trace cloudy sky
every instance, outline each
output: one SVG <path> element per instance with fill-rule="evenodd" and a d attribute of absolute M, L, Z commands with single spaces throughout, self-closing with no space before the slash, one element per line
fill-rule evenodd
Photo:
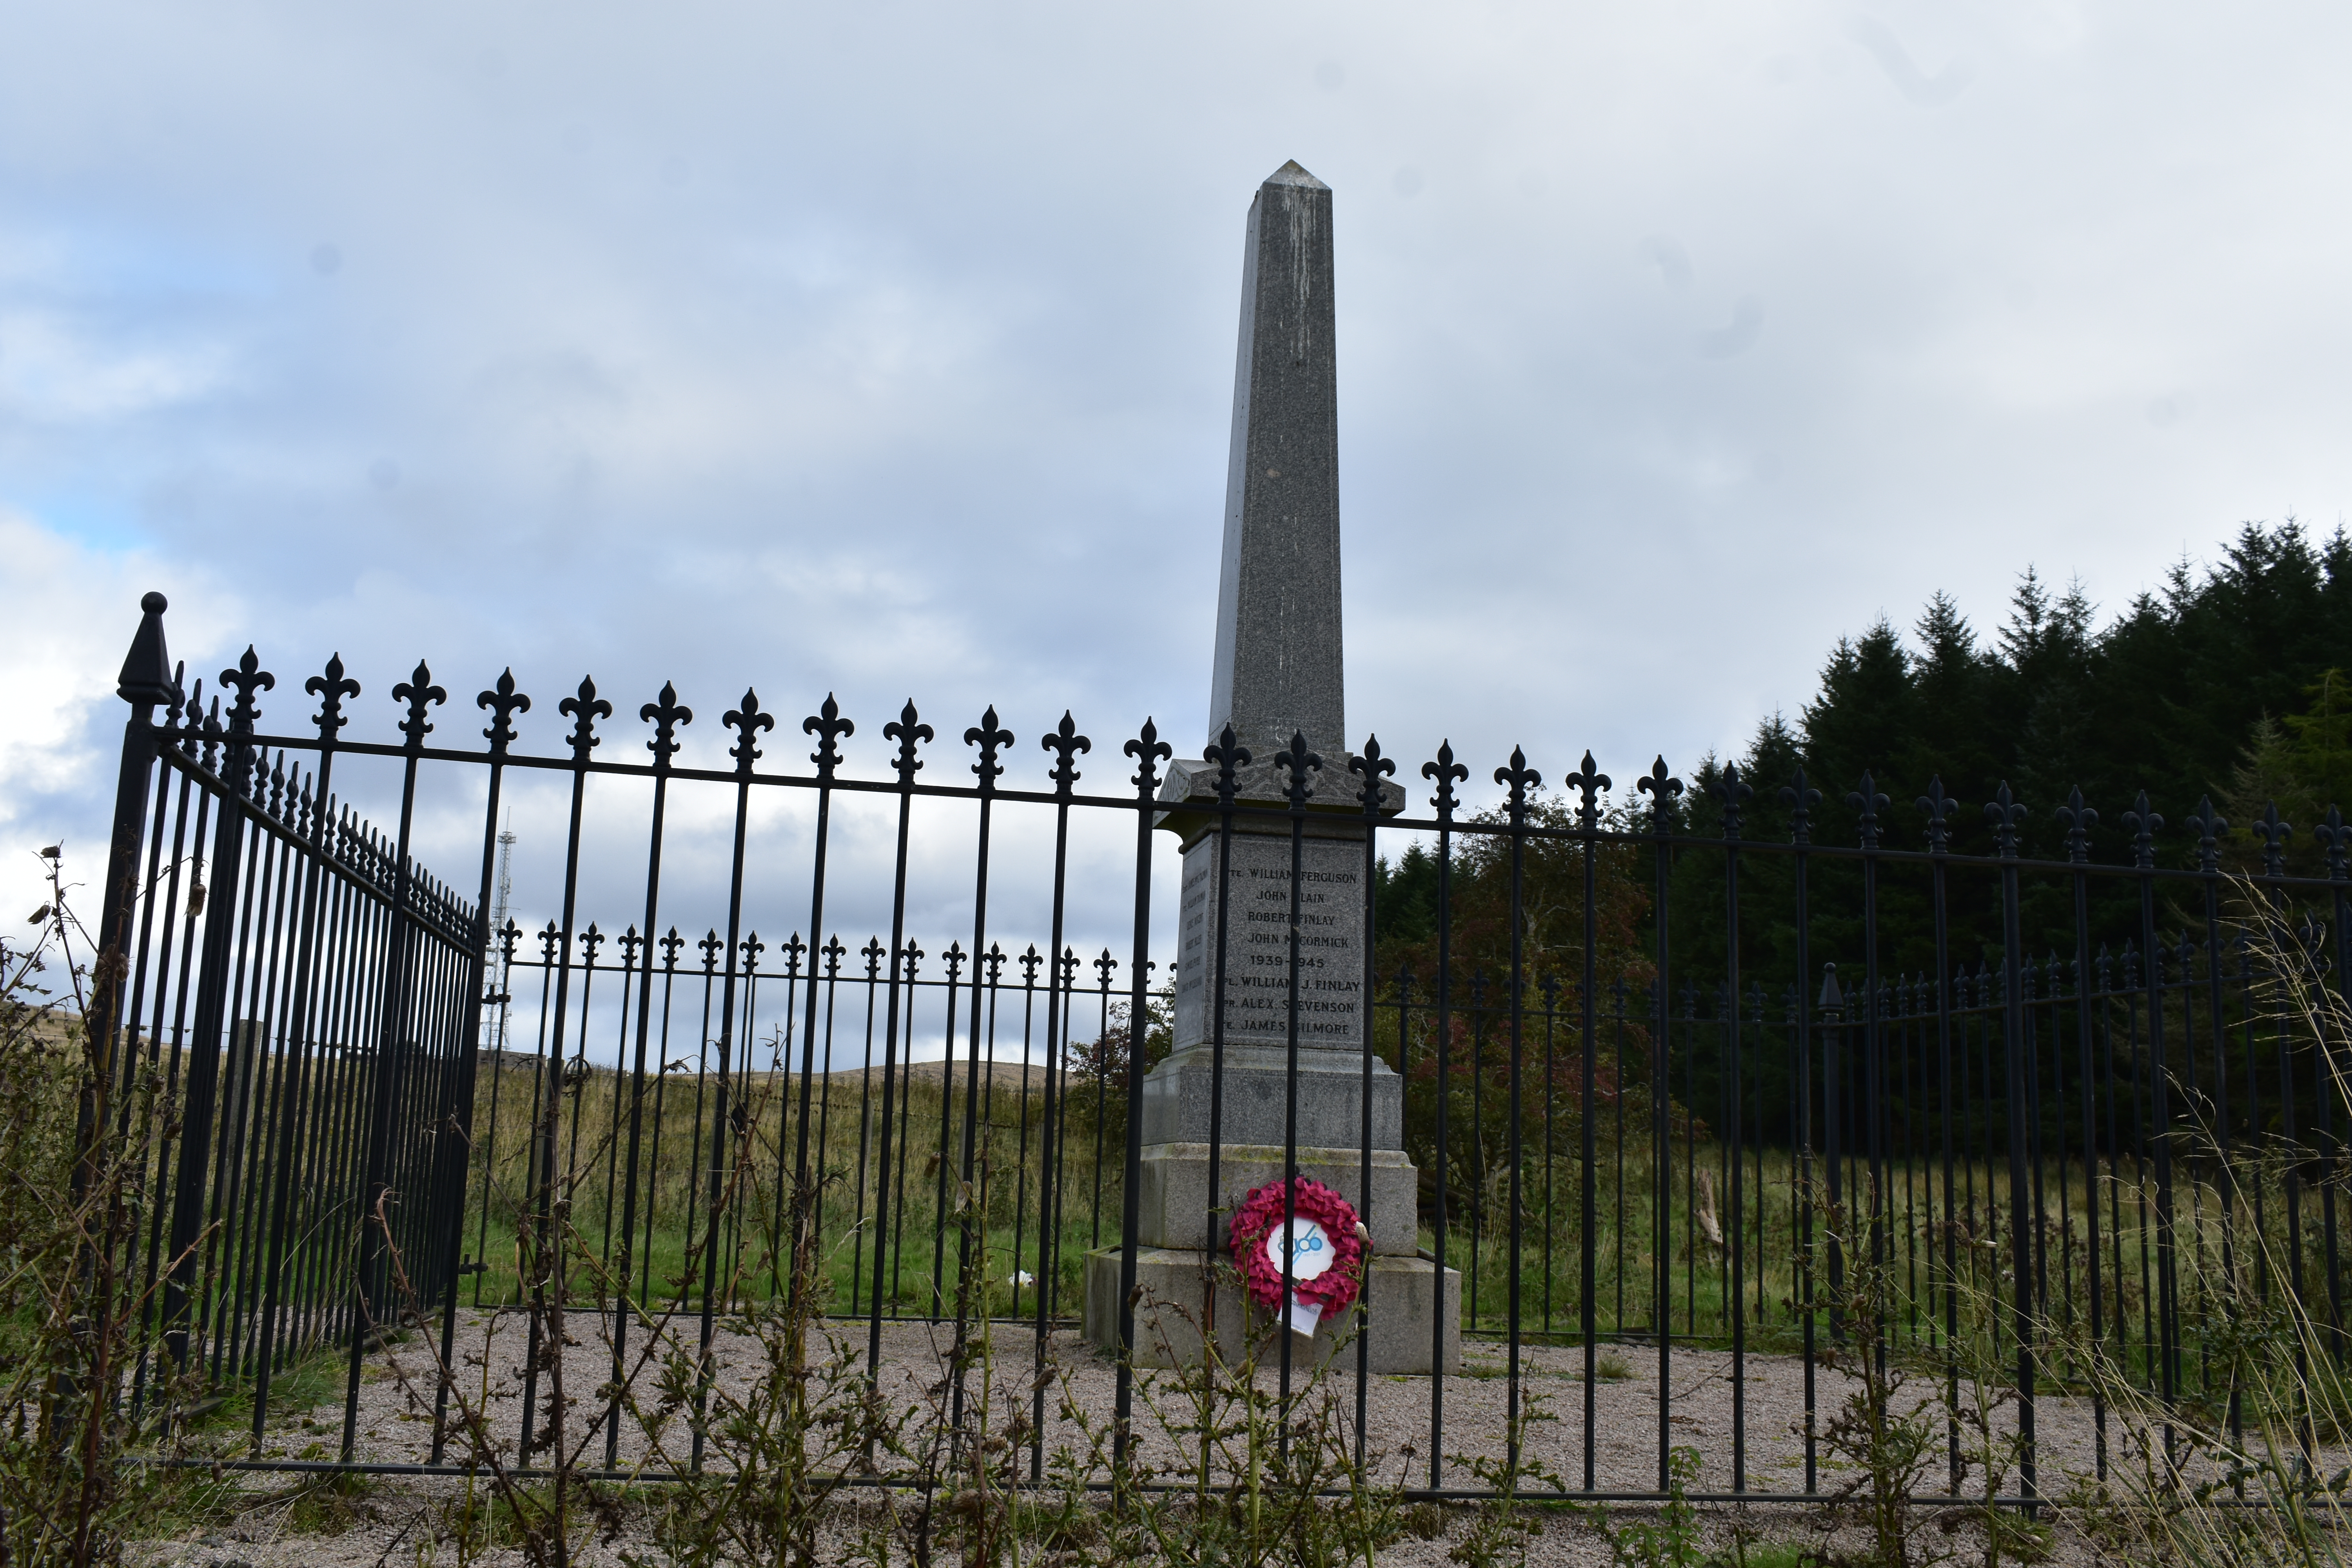
<path fill-rule="evenodd" d="M 994 701 L 1034 783 L 1037 731 L 1067 707 L 1099 739 L 1155 718 L 1189 751 L 1204 725 L 1244 216 L 1256 182 L 1292 157 L 1335 187 L 1350 722 L 1411 760 L 1449 737 L 1482 777 L 1517 742 L 1553 777 L 1589 745 L 1618 774 L 1737 744 L 1764 712 L 1801 704 L 1834 637 L 1947 588 L 1985 626 L 2029 562 L 2111 607 L 2248 518 L 2334 525 L 2351 500 L 2347 14 L 2336 6 L 1674 0 L 1634 5 L 474 5 L 38 6 L 5 0 L 0 75 L 0 889 L 28 889 L 26 851 L 58 837 L 97 854 L 120 707 L 108 693 L 143 588 L 168 592 L 173 650 L 208 676 L 252 640 L 291 691 L 337 649 L 365 685 L 356 732 L 391 739 L 391 687 L 423 655 L 462 702 L 506 665 L 541 699 L 525 743 L 555 748 L 554 699 L 589 671 L 628 716 L 668 678 L 702 713 L 689 758 L 718 754 L 717 716 L 751 682 L 789 729 L 830 689 L 862 723 L 851 765 L 881 771 L 880 722 L 909 695 L 953 737 Z M 455 807 L 438 845 L 457 880 L 478 832 Z"/>

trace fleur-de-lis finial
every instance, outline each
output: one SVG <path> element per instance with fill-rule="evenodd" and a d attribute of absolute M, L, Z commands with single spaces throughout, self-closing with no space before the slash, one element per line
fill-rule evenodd
<path fill-rule="evenodd" d="M 900 742 L 893 764 L 902 789 L 911 788 L 915 774 L 923 765 L 916 752 L 918 742 L 930 742 L 935 737 L 933 727 L 919 721 L 915 705 L 909 698 L 904 705 L 898 720 L 885 724 L 884 736 Z"/>
<path fill-rule="evenodd" d="M 1024 987 L 1034 989 L 1037 969 L 1045 962 L 1033 942 L 1026 949 L 1018 961 L 1023 968 Z"/>
<path fill-rule="evenodd" d="M 674 924 L 660 942 L 664 955 L 665 969 L 675 970 L 680 952 L 687 942 Z"/>
<path fill-rule="evenodd" d="M 866 960 L 866 971 L 867 981 L 872 982 L 878 978 L 880 963 L 887 952 L 877 935 L 869 939 L 869 942 L 861 951 L 861 954 Z"/>
<path fill-rule="evenodd" d="M 1650 773 L 1637 781 L 1637 789 L 1653 796 L 1653 831 L 1662 837 L 1672 832 L 1674 800 L 1682 795 L 1684 787 L 1680 780 L 1671 776 L 1661 754 L 1656 757 Z"/>
<path fill-rule="evenodd" d="M 260 712 L 254 700 L 256 692 L 275 689 L 275 676 L 259 668 L 257 655 L 250 644 L 236 667 L 221 671 L 220 684 L 234 688 L 237 694 L 229 714 L 227 735 L 228 786 L 240 798 L 248 793 L 254 762 L 251 751 L 243 739 L 254 733 Z"/>
<path fill-rule="evenodd" d="M 1876 791 L 1871 772 L 1866 770 L 1862 776 L 1860 789 L 1848 793 L 1845 805 L 1857 811 L 1861 847 L 1871 850 L 1879 847 L 1879 815 L 1889 804 L 1889 796 Z"/>
<path fill-rule="evenodd" d="M 986 982 L 992 990 L 1000 982 L 1002 969 L 1010 955 L 1004 953 L 998 943 L 992 942 L 989 950 L 981 959 L 986 969 Z"/>
<path fill-rule="evenodd" d="M 588 928 L 577 939 L 583 952 L 583 960 L 589 967 L 593 968 L 596 952 L 605 940 L 595 922 L 592 921 Z"/>
<path fill-rule="evenodd" d="M 2026 807 L 2014 800 L 2010 787 L 2005 779 L 1996 791 L 1994 799 L 1983 807 L 1985 818 L 1994 828 L 1997 850 L 2001 858 L 2015 858 L 2018 852 L 2018 829 L 2026 814 Z"/>
<path fill-rule="evenodd" d="M 1423 778 L 1435 782 L 1438 791 L 1430 800 L 1442 821 L 1450 821 L 1458 803 L 1453 788 L 1455 783 L 1466 781 L 1468 771 L 1465 765 L 1456 762 L 1448 739 L 1441 742 L 1435 760 L 1424 763 L 1421 771 Z"/>
<path fill-rule="evenodd" d="M 404 749 L 413 753 L 422 751 L 425 737 L 434 729 L 426 715 L 429 706 L 446 701 L 446 690 L 433 682 L 426 662 L 420 659 L 409 680 L 396 685 L 392 693 L 394 700 L 407 703 L 407 713 L 398 728 L 406 738 Z"/>
<path fill-rule="evenodd" d="M 998 760 L 999 749 L 1011 745 L 1015 738 L 1012 732 L 1000 727 L 997 710 L 991 705 L 986 710 L 980 725 L 967 729 L 964 734 L 965 744 L 981 747 L 981 757 L 972 766 L 972 771 L 979 780 L 979 788 L 983 795 L 992 793 L 994 782 L 1004 771 Z"/>
<path fill-rule="evenodd" d="M 1737 763 L 1727 762 L 1712 791 L 1721 804 L 1723 837 L 1727 842 L 1739 840 L 1744 819 L 1743 808 L 1746 802 L 1753 798 L 1754 791 L 1741 777 Z"/>
<path fill-rule="evenodd" d="M 925 951 L 910 940 L 902 947 L 900 955 L 905 980 L 909 984 L 914 983 L 917 977 L 919 962 L 926 955 Z"/>
<path fill-rule="evenodd" d="M 633 922 L 627 927 L 619 942 L 624 968 L 634 970 L 636 952 L 645 942 L 637 934 Z"/>
<path fill-rule="evenodd" d="M 1494 775 L 1495 783 L 1507 786 L 1509 793 L 1507 807 L 1513 824 L 1524 823 L 1529 793 L 1541 788 L 1541 774 L 1527 765 L 1522 748 L 1515 746 L 1509 763 L 1496 769 Z"/>
<path fill-rule="evenodd" d="M 707 936 L 696 944 L 703 958 L 703 965 L 706 975 L 715 973 L 719 960 L 726 946 L 724 940 L 720 938 L 714 927 L 707 931 Z"/>
<path fill-rule="evenodd" d="M 1229 722 L 1224 724 L 1218 741 L 1204 748 L 1202 759 L 1218 764 L 1217 790 L 1221 805 L 1232 805 L 1237 791 L 1239 769 L 1253 761 L 1248 748 L 1239 745 L 1233 725 Z"/>
<path fill-rule="evenodd" d="M 951 941 L 950 947 L 943 956 L 948 969 L 948 976 L 950 986 L 955 984 L 967 956 L 961 947 L 960 941 Z"/>
<path fill-rule="evenodd" d="M 835 697 L 829 693 L 817 713 L 803 720 L 803 732 L 818 736 L 818 747 L 809 759 L 816 765 L 821 779 L 830 781 L 842 761 L 836 741 L 855 733 L 854 721 L 842 717 Z"/>
<path fill-rule="evenodd" d="M 657 700 L 641 706 L 640 719 L 656 725 L 656 736 L 646 742 L 647 750 L 653 754 L 656 771 L 668 772 L 672 758 L 682 747 L 677 737 L 677 729 L 693 721 L 692 709 L 679 705 L 673 682 L 666 681 Z"/>
<path fill-rule="evenodd" d="M 2155 865 L 2155 836 L 2163 829 L 2165 818 L 2152 811 L 2147 793 L 2144 790 L 2137 793 L 2135 809 L 2125 814 L 2122 820 L 2124 826 L 2134 832 L 2135 869 L 2153 869 Z"/>
<path fill-rule="evenodd" d="M 1159 783 L 1157 763 L 1172 758 L 1172 749 L 1170 744 L 1159 740 L 1155 722 L 1148 716 L 1136 739 L 1126 742 L 1123 753 L 1139 761 L 1139 772 L 1129 781 L 1138 788 L 1139 797 L 1150 798 L 1156 793 Z"/>
<path fill-rule="evenodd" d="M 1795 771 L 1793 784 L 1780 790 L 1780 804 L 1791 809 L 1791 843 L 1801 846 L 1810 844 L 1811 810 L 1822 798 L 1821 791 L 1808 784 L 1804 769 L 1801 763 Z"/>
<path fill-rule="evenodd" d="M 1295 812 L 1303 809 L 1314 788 L 1314 777 L 1321 771 L 1322 760 L 1319 755 L 1308 750 L 1303 731 L 1296 731 L 1288 749 L 1277 754 L 1275 760 L 1276 766 L 1286 771 L 1289 776 L 1286 795 Z"/>
<path fill-rule="evenodd" d="M 773 731 L 775 720 L 761 710 L 754 689 L 747 687 L 740 707 L 722 715 L 722 726 L 739 731 L 739 741 L 729 752 L 736 763 L 735 772 L 739 777 L 749 777 L 753 770 L 753 765 L 761 754 L 756 744 L 756 737 L 761 731 Z"/>
<path fill-rule="evenodd" d="M 1376 818 L 1381 815 L 1384 793 L 1381 780 L 1384 775 L 1392 775 L 1395 770 L 1394 761 L 1383 756 L 1376 734 L 1368 737 L 1363 752 L 1348 760 L 1349 770 L 1363 778 L 1363 787 L 1359 793 L 1359 799 L 1368 818 Z"/>
<path fill-rule="evenodd" d="M 1080 774 L 1074 765 L 1076 756 L 1091 751 L 1091 740 L 1076 731 L 1071 713 L 1067 710 L 1055 731 L 1041 737 L 1041 748 L 1055 754 L 1057 761 L 1049 773 L 1058 796 L 1066 800 Z"/>
<path fill-rule="evenodd" d="M 2069 863 L 2086 864 L 2089 831 L 2098 822 L 2097 811 L 2084 805 L 2080 786 L 2073 786 L 2066 804 L 2055 809 L 2053 816 L 2066 826 L 2066 841 Z"/>
<path fill-rule="evenodd" d="M 1578 771 L 1570 773 L 1563 781 L 1564 786 L 1573 786 L 1580 792 L 1579 820 L 1581 828 L 1589 834 L 1597 828 L 1599 818 L 1598 798 L 1601 793 L 1612 786 L 1609 776 L 1597 771 L 1592 754 L 1587 749 Z"/>
<path fill-rule="evenodd" d="M 746 973 L 755 973 L 758 966 L 759 955 L 766 950 L 766 945 L 759 937 L 755 929 L 738 943 L 738 949 L 744 954 Z"/>
<path fill-rule="evenodd" d="M 1113 956 L 1109 949 L 1106 946 L 1092 966 L 1097 973 L 1100 989 L 1108 993 L 1119 963 Z"/>
<path fill-rule="evenodd" d="M 235 667 L 222 671 L 219 678 L 220 684 L 233 688 L 238 693 L 228 714 L 229 732 L 233 735 L 252 733 L 260 712 L 253 700 L 257 692 L 274 689 L 275 679 L 273 674 L 260 669 L 256 649 L 250 644 Z"/>
<path fill-rule="evenodd" d="M 562 936 L 555 921 L 551 918 L 537 934 L 542 948 L 542 963 L 555 963 Z"/>
<path fill-rule="evenodd" d="M 851 951 L 841 942 L 837 932 L 829 938 L 824 947 L 821 950 L 826 961 L 825 973 L 829 979 L 837 977 L 841 961 Z"/>
<path fill-rule="evenodd" d="M 490 742 L 491 754 L 504 756 L 518 735 L 510 721 L 514 714 L 530 711 L 530 700 L 528 695 L 519 692 L 509 667 L 503 671 L 493 688 L 480 692 L 478 697 L 478 707 L 492 713 L 492 723 L 481 732 Z"/>
<path fill-rule="evenodd" d="M 2187 825 L 2199 832 L 2200 870 L 2209 874 L 2219 870 L 2218 847 L 2220 836 L 2229 826 L 2227 819 L 2218 815 L 2209 796 L 2200 796 L 2198 807 L 2189 814 Z"/>
<path fill-rule="evenodd" d="M 1957 807 L 1958 802 L 1945 795 L 1939 774 L 1932 774 L 1925 795 L 1917 797 L 1915 807 L 1927 817 L 1925 832 L 1930 852 L 1936 854 L 1948 853 L 1950 830 L 1948 814 Z"/>
<path fill-rule="evenodd" d="M 2263 853 L 2266 876 L 2275 878 L 2284 875 L 2284 843 L 2294 831 L 2291 825 L 2281 819 L 2275 801 L 2267 805 L 2264 816 L 2256 821 L 2252 830 L 2263 842 Z"/>
<path fill-rule="evenodd" d="M 807 947 L 795 930 L 781 950 L 786 956 L 786 973 L 788 977 L 796 977 L 800 973 L 801 961 L 807 952 Z"/>
<path fill-rule="evenodd" d="M 338 732 L 348 721 L 342 711 L 343 700 L 361 695 L 360 682 L 346 678 L 343 662 L 337 652 L 330 658 L 322 675 L 310 677 L 305 683 L 305 693 L 321 698 L 321 709 L 314 719 L 323 747 L 331 747 Z"/>
<path fill-rule="evenodd" d="M 576 694 L 559 702 L 559 714 L 575 719 L 575 730 L 567 739 L 573 750 L 575 762 L 585 763 L 590 752 L 602 742 L 594 733 L 594 721 L 612 716 L 613 708 L 610 702 L 597 697 L 593 678 L 583 676 Z"/>
<path fill-rule="evenodd" d="M 2347 880 L 2348 859 L 2352 859 L 2352 830 L 2348 830 L 2337 807 L 2330 805 L 2322 823 L 2314 832 L 2326 852 L 2329 876 L 2332 880 Z"/>

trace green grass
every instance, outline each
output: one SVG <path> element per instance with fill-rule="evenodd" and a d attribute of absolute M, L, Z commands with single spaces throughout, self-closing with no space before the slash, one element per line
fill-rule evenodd
<path fill-rule="evenodd" d="M 1604 1141 L 1593 1173 L 1593 1326 L 1601 1340 L 1654 1340 L 1661 1324 L 1676 1339 L 1724 1345 L 1733 1331 L 1731 1259 L 1697 1221 L 1704 1211 L 1741 1251 L 1738 1307 L 1751 1350 L 1790 1352 L 1801 1348 L 1806 1281 L 1799 1265 L 1799 1169 L 1788 1151 L 1741 1152 L 1740 1215 L 1732 1218 L 1727 1152 L 1717 1142 L 1675 1142 L 1668 1160 L 1663 1297 L 1653 1217 L 1655 1199 L 1646 1133 L 1622 1152 Z M 948 1130 L 950 1206 L 963 1155 L 964 1086 L 946 1097 L 936 1076 L 900 1083 L 887 1236 L 874 1228 L 879 1173 L 870 1148 L 862 1188 L 857 1180 L 858 1087 L 855 1079 L 820 1080 L 813 1096 L 812 1157 L 823 1139 L 824 1268 L 830 1310 L 845 1314 L 872 1310 L 876 1243 L 882 1245 L 884 1310 L 919 1316 L 932 1310 L 934 1258 L 954 1278 L 957 1237 L 936 1247 L 942 1112 Z M 696 1147 L 693 1081 L 676 1076 L 645 1104 L 639 1127 L 638 1243 L 632 1271 L 657 1299 L 699 1303 L 703 1271 L 686 1269 L 688 1217 L 707 1210 L 708 1154 Z M 1571 1148 L 1548 1153 L 1534 1132 L 1519 1170 L 1524 1211 L 1517 1268 L 1522 1333 L 1573 1341 L 1582 1332 L 1582 1163 Z M 488 1264 L 461 1297 L 488 1305 L 516 1300 L 515 1217 L 524 1198 L 531 1072 L 509 1068 L 478 1089 L 478 1149 L 464 1246 Z M 593 1300 L 599 1270 L 588 1259 L 617 1258 L 629 1108 L 608 1070 L 564 1092 L 557 1132 L 558 1153 L 576 1173 L 572 1221 L 588 1256 L 573 1263 L 573 1291 Z M 1098 1181 L 1092 1086 L 1073 1079 L 1060 1188 L 1055 1310 L 1074 1315 L 1082 1300 L 1085 1252 L 1118 1242 L 1123 1108 L 1111 1101 Z M 740 1300 L 765 1299 L 780 1273 L 771 1265 L 780 1169 L 797 1157 L 799 1080 L 754 1074 L 750 1093 L 751 1151 L 721 1270 Z M 1043 1093 L 1030 1094 L 1025 1162 L 1019 1092 L 1004 1085 L 983 1093 L 975 1156 L 990 1167 L 987 1245 L 1004 1267 L 1042 1273 L 1035 1220 L 1043 1170 Z M 1943 1172 L 1939 1160 L 1916 1157 L 1886 1166 L 1884 1236 L 1897 1290 L 1896 1333 L 1927 1348 L 1940 1342 Z M 2101 1286 L 2108 1337 L 2122 1367 L 2146 1376 L 2147 1304 L 2140 1261 L 2153 1247 L 2153 1216 L 2127 1160 L 2098 1174 Z M 1508 1326 L 1511 1250 L 1500 1173 L 1490 1173 L 1483 1217 L 1466 1181 L 1450 1194 L 1446 1263 L 1463 1274 L 1465 1331 L 1499 1334 Z M 2080 1162 L 2050 1160 L 2044 1171 L 2042 1270 L 2053 1319 L 2088 1310 L 2088 1184 Z M 2227 1213 L 2242 1246 L 2259 1198 L 2268 1231 L 2283 1231 L 2280 1172 L 2249 1167 L 2231 1206 L 2210 1181 L 2176 1180 L 2177 1245 L 2218 1258 Z M 2010 1247 L 2007 1169 L 1979 1161 L 1954 1168 L 1957 1246 Z M 1827 1291 L 1827 1224 L 1816 1217 L 1811 1254 L 1815 1294 Z M 991 1279 L 985 1306 L 991 1316 L 1013 1314 L 1017 1294 L 1008 1277 Z M 1849 1195 L 1866 1184 L 1866 1168 L 1853 1161 L 1844 1176 Z M 879 1087 L 866 1108 L 866 1129 L 878 1143 Z M 1035 1312 L 1034 1283 L 1018 1289 L 1019 1315 Z M 489 1145 L 489 1098 L 500 1096 L 498 1144 Z M 2305 1213 L 2306 1244 L 2320 1246 L 2321 1230 Z M 1436 1237 L 1423 1224 L 1421 1247 L 1433 1253 Z"/>

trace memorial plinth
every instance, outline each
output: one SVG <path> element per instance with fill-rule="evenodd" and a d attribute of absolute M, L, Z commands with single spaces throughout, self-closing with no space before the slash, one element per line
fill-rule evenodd
<path fill-rule="evenodd" d="M 1197 1360 L 1205 1284 L 1224 1247 L 1224 1226 L 1249 1191 L 1283 1177 L 1288 1150 L 1300 1174 L 1333 1187 L 1360 1210 L 1372 1241 L 1362 1310 L 1328 1319 L 1294 1354 L 1312 1364 L 1362 1326 L 1375 1373 L 1424 1373 L 1459 1360 L 1459 1275 L 1418 1256 L 1417 1175 L 1403 1149 L 1402 1081 L 1369 1048 L 1363 774 L 1350 772 L 1344 740 L 1330 191 L 1294 162 L 1261 186 L 1248 223 L 1210 722 L 1211 745 L 1228 729 L 1251 759 L 1234 772 L 1233 798 L 1249 816 L 1222 811 L 1220 767 L 1199 760 L 1172 764 L 1158 826 L 1179 836 L 1183 854 L 1173 1050 L 1142 1085 L 1135 1362 L 1146 1366 Z M 1110 1247 L 1088 1255 L 1085 1326 L 1094 1343 L 1116 1345 L 1121 1300 L 1121 1253 Z M 1216 1296 L 1216 1336 L 1236 1356 L 1246 1321 L 1263 1321 L 1229 1272 Z M 1323 759 L 1293 816 L 1290 772 L 1276 762 L 1300 735 Z M 1403 790 L 1382 780 L 1376 807 L 1384 816 L 1403 808 Z M 1294 1026 L 1298 1074 L 1289 1074 Z"/>

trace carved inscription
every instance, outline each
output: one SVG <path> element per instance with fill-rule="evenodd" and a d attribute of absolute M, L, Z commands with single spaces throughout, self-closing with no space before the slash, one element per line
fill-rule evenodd
<path fill-rule="evenodd" d="M 1343 842 L 1310 839 L 1302 847 L 1302 868 L 1294 898 L 1288 839 L 1268 836 L 1235 836 L 1231 873 L 1221 877 L 1214 836 L 1197 841 L 1185 856 L 1180 923 L 1181 962 L 1177 987 L 1176 1044 L 1179 1048 L 1211 1039 L 1212 1019 L 1206 1001 L 1217 971 L 1218 909 L 1221 887 L 1232 906 L 1224 923 L 1225 1038 L 1228 1045 L 1284 1045 L 1295 1009 L 1301 1046 L 1360 1050 L 1364 1037 L 1361 1006 L 1364 913 L 1360 847 Z"/>

